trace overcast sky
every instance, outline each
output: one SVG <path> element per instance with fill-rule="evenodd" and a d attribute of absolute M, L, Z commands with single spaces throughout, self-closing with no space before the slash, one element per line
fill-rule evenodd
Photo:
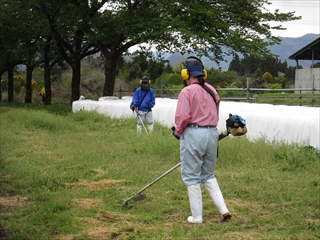
<path fill-rule="evenodd" d="M 273 34 L 274 36 L 287 37 L 300 37 L 304 35 L 309 33 L 320 34 L 320 0 L 268 0 L 273 4 L 266 7 L 273 13 L 275 9 L 279 9 L 279 11 L 284 13 L 287 12 L 295 12 L 295 16 L 301 16 L 302 18 L 301 20 L 293 21 L 281 24 L 288 29 L 287 30 L 279 31 L 274 31 Z M 274 25 L 279 25 L 277 24 L 271 24 Z"/>

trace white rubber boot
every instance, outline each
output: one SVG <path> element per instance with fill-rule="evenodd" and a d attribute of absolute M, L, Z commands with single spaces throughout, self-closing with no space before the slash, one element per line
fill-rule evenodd
<path fill-rule="evenodd" d="M 189 216 L 187 220 L 188 220 L 189 223 L 201 223 L 203 222 L 202 215 L 202 195 L 201 191 L 200 184 L 196 185 L 190 186 L 188 188 L 188 193 L 190 205 L 192 216 Z"/>
<path fill-rule="evenodd" d="M 137 125 L 137 133 L 140 134 L 141 134 L 142 130 L 142 125 Z"/>
<path fill-rule="evenodd" d="M 151 133 L 153 132 L 153 124 L 149 125 L 148 126 L 148 132 Z"/>
<path fill-rule="evenodd" d="M 204 184 L 205 187 L 209 193 L 211 198 L 217 207 L 222 217 L 222 221 L 226 221 L 230 219 L 231 217 L 231 215 L 228 210 L 221 191 L 220 189 L 217 181 L 216 178 L 214 178 L 206 181 Z"/>

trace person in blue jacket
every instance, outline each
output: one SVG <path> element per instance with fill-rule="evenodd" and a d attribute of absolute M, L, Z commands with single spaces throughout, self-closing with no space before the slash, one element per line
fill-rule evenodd
<path fill-rule="evenodd" d="M 153 128 L 153 118 L 152 109 L 155 105 L 155 97 L 153 89 L 150 86 L 151 81 L 150 80 L 147 76 L 144 76 L 140 81 L 141 86 L 136 89 L 134 93 L 134 94 L 130 107 L 132 110 L 137 112 L 137 133 L 141 133 L 142 129 L 142 125 L 144 120 L 147 122 L 148 128 L 148 132 L 152 134 Z"/>

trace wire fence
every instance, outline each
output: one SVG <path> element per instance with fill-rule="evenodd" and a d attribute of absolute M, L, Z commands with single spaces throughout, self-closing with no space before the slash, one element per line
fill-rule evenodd
<path fill-rule="evenodd" d="M 320 107 L 320 88 L 301 88 L 279 89 L 255 88 L 219 88 L 218 91 L 220 97 L 222 101 L 232 101 L 254 103 L 268 103 L 277 105 L 282 104 L 287 105 Z M 182 88 L 163 88 L 153 88 L 155 93 L 156 97 L 165 98 L 169 98 L 176 99 L 178 95 Z M 124 96 L 133 96 L 134 89 L 130 90 L 125 90 L 120 87 L 119 90 L 115 90 L 115 95 L 121 99 Z"/>

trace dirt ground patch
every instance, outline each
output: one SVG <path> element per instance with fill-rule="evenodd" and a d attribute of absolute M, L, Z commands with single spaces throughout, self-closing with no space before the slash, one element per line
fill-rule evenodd
<path fill-rule="evenodd" d="M 22 196 L 11 196 L 9 197 L 0 197 L 0 207 L 9 207 L 22 206 L 27 204 L 31 204 L 28 202 L 27 203 L 27 198 Z"/>
<path fill-rule="evenodd" d="M 96 199 L 75 199 L 74 201 L 77 206 L 82 209 L 92 209 L 96 207 L 101 203 L 102 203 L 102 200 Z"/>

